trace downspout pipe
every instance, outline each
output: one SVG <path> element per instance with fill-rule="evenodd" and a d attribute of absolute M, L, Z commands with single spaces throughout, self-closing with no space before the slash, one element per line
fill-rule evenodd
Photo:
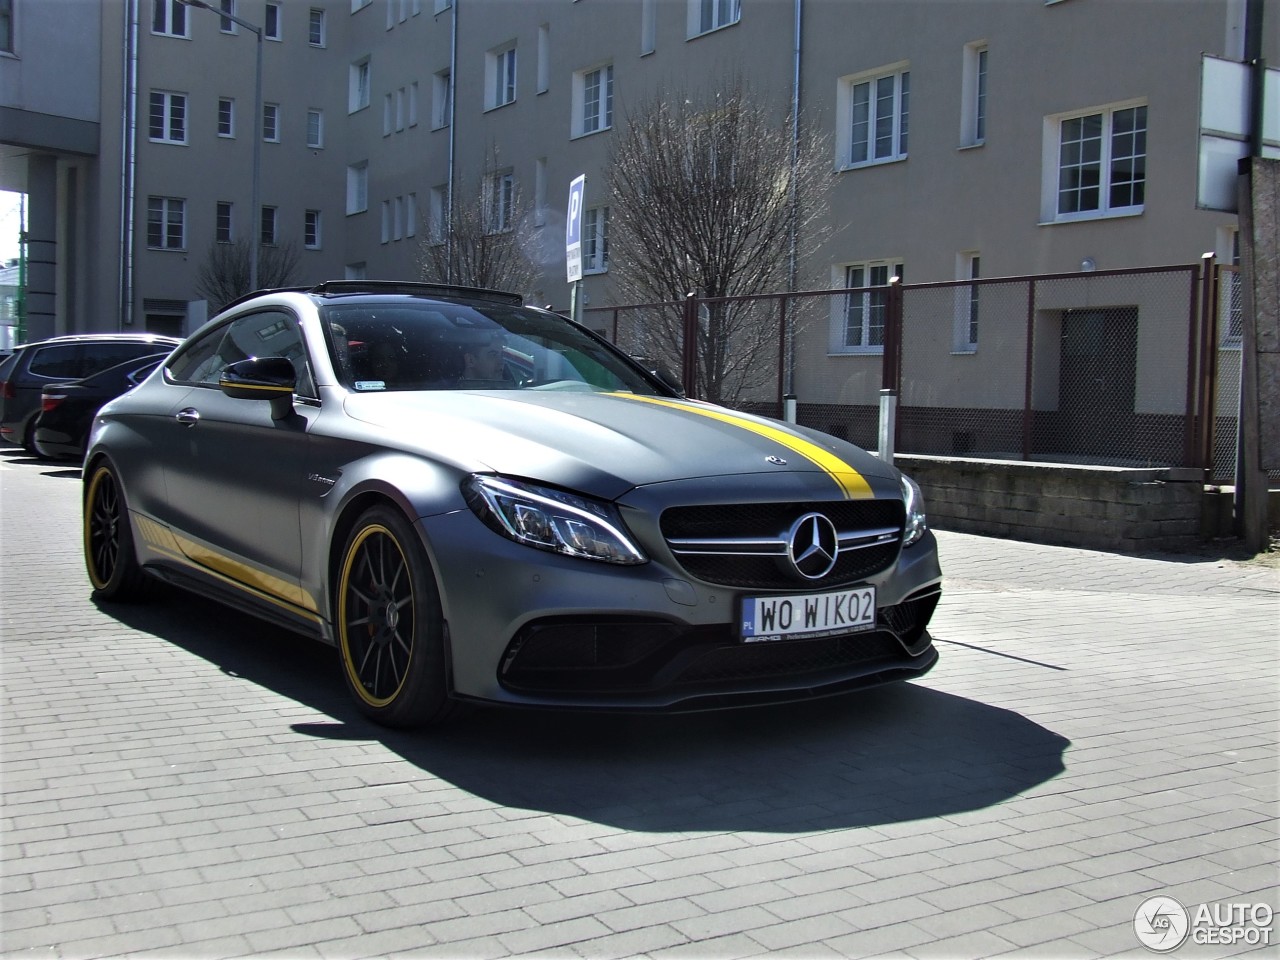
<path fill-rule="evenodd" d="M 123 93 L 121 137 L 121 193 L 120 218 L 118 312 L 117 329 L 133 324 L 133 297 L 134 195 L 136 187 L 136 129 L 138 57 L 138 0 L 128 0 L 124 7 Z"/>
<path fill-rule="evenodd" d="M 455 183 L 456 153 L 456 131 L 458 117 L 456 107 L 458 38 L 458 24 L 460 0 L 453 0 L 451 7 L 451 21 L 452 29 L 450 59 L 450 75 L 448 95 L 450 115 L 448 157 L 444 221 L 446 252 L 446 283 L 453 283 L 453 240 L 452 229 L 453 203 Z"/>

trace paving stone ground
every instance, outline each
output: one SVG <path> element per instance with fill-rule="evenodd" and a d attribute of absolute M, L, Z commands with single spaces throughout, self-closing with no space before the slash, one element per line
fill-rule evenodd
<path fill-rule="evenodd" d="M 201 600 L 170 592 L 145 607 L 101 608 L 90 601 L 80 559 L 79 470 L 36 462 L 15 451 L 0 454 L 0 828 L 0 951 L 7 957 L 400 957 L 730 958 L 745 957 L 1080 958 L 1153 955 L 1134 934 L 1135 912 L 1150 896 L 1171 896 L 1187 908 L 1263 904 L 1280 911 L 1280 571 L 1206 556 L 1133 557 L 940 533 L 947 589 L 933 626 L 942 661 L 923 681 L 817 703 L 703 715 L 646 718 L 476 710 L 440 733 L 405 735 L 372 727 L 349 705 L 332 652 Z M 1267 944 L 1208 945 L 1187 940 L 1172 956 L 1280 955 Z"/>

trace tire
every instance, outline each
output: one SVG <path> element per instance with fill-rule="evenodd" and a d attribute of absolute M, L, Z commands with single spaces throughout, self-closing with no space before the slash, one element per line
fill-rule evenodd
<path fill-rule="evenodd" d="M 93 588 L 92 596 L 99 600 L 124 602 L 144 599 L 150 592 L 152 581 L 138 564 L 124 491 L 114 470 L 106 461 L 100 461 L 90 468 L 86 484 L 83 514 L 83 529 L 86 569 Z"/>
<path fill-rule="evenodd" d="M 381 725 L 399 728 L 421 727 L 443 720 L 453 709 L 447 692 L 443 617 L 437 588 L 428 557 L 408 521 L 398 510 L 381 504 L 363 513 L 344 542 L 337 569 L 338 580 L 334 593 L 336 631 L 344 679 L 362 713 Z"/>

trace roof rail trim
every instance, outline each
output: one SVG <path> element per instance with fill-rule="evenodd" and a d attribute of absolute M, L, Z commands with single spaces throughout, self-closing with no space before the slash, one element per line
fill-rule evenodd
<path fill-rule="evenodd" d="M 403 281 L 359 280 L 329 280 L 304 290 L 309 293 L 318 296 L 337 296 L 353 294 L 384 293 L 396 293 L 408 295 L 429 295 L 488 300 L 494 302 L 519 306 L 524 302 L 522 295 L 493 289 L 449 284 Z"/>

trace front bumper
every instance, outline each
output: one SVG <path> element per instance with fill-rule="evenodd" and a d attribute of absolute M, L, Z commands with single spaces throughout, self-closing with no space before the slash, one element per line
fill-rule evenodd
<path fill-rule="evenodd" d="M 439 584 L 449 639 L 452 691 L 460 698 L 516 705 L 642 710 L 690 710 L 811 698 L 925 674 L 938 659 L 926 627 L 941 594 L 936 542 L 931 533 L 901 553 L 895 565 L 866 581 L 877 587 L 877 629 L 844 637 L 745 644 L 736 638 L 740 597 L 749 591 L 703 584 L 656 559 L 640 566 L 618 566 L 569 558 L 515 544 L 492 532 L 467 510 L 419 521 Z"/>

